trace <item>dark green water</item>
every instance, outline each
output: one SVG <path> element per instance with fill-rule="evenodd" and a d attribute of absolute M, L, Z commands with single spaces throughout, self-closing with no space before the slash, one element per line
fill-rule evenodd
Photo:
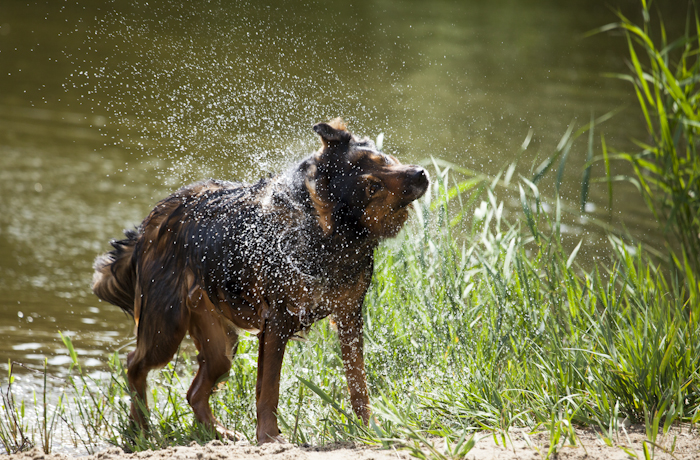
<path fill-rule="evenodd" d="M 490 174 L 511 161 L 530 128 L 535 136 L 520 165 L 524 175 L 552 151 L 572 120 L 579 127 L 590 118 L 624 106 L 628 108 L 601 127 L 608 145 L 626 149 L 630 138 L 644 136 L 631 87 L 600 73 L 625 71 L 626 41 L 611 33 L 582 39 L 582 33 L 615 20 L 610 6 L 636 18 L 638 7 L 634 1 L 434 1 L 286 2 L 282 3 L 125 1 L 43 2 L 4 0 L 0 4 L 0 352 L 0 366 L 6 369 L 8 358 L 37 369 L 46 357 L 57 375 L 68 361 L 58 331 L 71 335 L 87 368 L 101 368 L 112 351 L 131 347 L 132 325 L 118 308 L 98 301 L 89 290 L 92 260 L 125 228 L 137 225 L 157 200 L 187 182 L 207 177 L 252 180 L 269 171 L 279 171 L 317 148 L 318 142 L 310 128 L 316 122 L 342 115 L 355 133 L 374 137 L 385 132 L 384 148 L 408 163 L 435 156 Z M 654 240 L 656 227 L 633 189 L 618 187 L 613 225 L 626 224 L 634 234 Z M 574 219 L 568 227 L 574 240 L 585 239 L 581 257 L 605 256 L 608 247 L 602 230 Z M 586 142 L 579 140 L 566 171 L 565 198 L 576 204 Z M 669 2 L 660 4 L 670 17 L 669 36 L 684 13 Z M 607 215 L 605 189 L 593 189 L 591 199 L 600 214 Z M 517 211 L 516 197 L 502 196 L 509 208 Z"/>

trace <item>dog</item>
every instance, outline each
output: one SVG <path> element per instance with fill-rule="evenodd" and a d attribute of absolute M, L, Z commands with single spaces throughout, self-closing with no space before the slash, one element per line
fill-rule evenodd
<path fill-rule="evenodd" d="M 130 389 L 141 405 L 132 398 L 131 419 L 146 431 L 149 425 L 141 408 L 146 407 L 146 380 L 149 370 L 168 364 L 188 331 L 197 348 L 199 368 L 186 396 L 198 422 L 214 429 L 221 436 L 236 440 L 236 434 L 226 429 L 213 415 L 208 400 L 217 382 L 229 372 L 241 330 L 258 334 L 259 350 L 256 390 L 257 425 L 257 442 L 283 441 L 276 419 L 282 361 L 287 340 L 307 330 L 316 321 L 331 315 L 337 326 L 351 404 L 356 415 L 367 425 L 370 412 L 363 353 L 363 302 L 373 274 L 373 252 L 381 240 L 395 236 L 407 220 L 411 203 L 425 194 L 430 182 L 426 171 L 418 166 L 401 164 L 395 157 L 379 152 L 371 140 L 355 138 L 340 118 L 313 126 L 322 143 L 321 149 L 285 172 L 250 185 L 213 179 L 188 185 L 158 203 L 137 229 L 125 231 L 125 239 L 111 242 L 113 249 L 95 260 L 92 290 L 99 298 L 119 307 L 134 318 L 137 341 L 135 350 L 127 355 L 127 372 Z"/>

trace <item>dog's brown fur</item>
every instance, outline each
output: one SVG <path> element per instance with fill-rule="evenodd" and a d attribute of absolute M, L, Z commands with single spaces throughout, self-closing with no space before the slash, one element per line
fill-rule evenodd
<path fill-rule="evenodd" d="M 279 397 L 280 370 L 287 340 L 319 319 L 332 314 L 337 324 L 343 361 L 353 410 L 366 424 L 370 414 L 364 366 L 362 304 L 371 279 L 373 267 L 373 250 L 381 239 L 396 235 L 408 217 L 407 207 L 428 189 L 427 173 L 420 167 L 401 165 L 394 157 L 378 152 L 370 140 L 354 138 L 339 119 L 313 126 L 322 139 L 323 148 L 284 174 L 249 185 L 211 180 L 187 186 L 158 203 L 136 231 L 127 231 L 125 240 L 111 242 L 114 249 L 96 260 L 93 291 L 100 298 L 118 306 L 134 317 L 137 330 L 137 346 L 127 359 L 129 385 L 145 405 L 147 372 L 170 361 L 188 330 L 198 350 L 199 369 L 186 396 L 198 421 L 214 428 L 223 436 L 236 437 L 213 417 L 208 399 L 216 382 L 229 371 L 240 330 L 259 332 L 259 353 L 256 392 L 259 443 L 280 439 L 276 416 Z M 147 429 L 146 417 L 132 400 L 132 418 Z"/>

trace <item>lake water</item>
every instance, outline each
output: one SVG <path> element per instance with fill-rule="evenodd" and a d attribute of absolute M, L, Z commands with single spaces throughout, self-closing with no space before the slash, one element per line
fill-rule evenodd
<path fill-rule="evenodd" d="M 622 107 L 627 108 L 595 132 L 604 132 L 608 146 L 630 148 L 629 138 L 645 136 L 631 86 L 600 74 L 625 71 L 626 41 L 617 33 L 584 38 L 583 33 L 616 19 L 611 8 L 621 8 L 626 15 L 639 18 L 637 2 L 621 0 L 439 1 L 280 2 L 276 4 L 216 1 L 195 2 L 127 1 L 34 2 L 3 0 L 0 8 L 0 362 L 5 370 L 9 359 L 37 369 L 48 357 L 51 372 L 59 376 L 69 361 L 58 332 L 71 335 L 86 368 L 102 369 L 110 352 L 132 348 L 132 323 L 118 308 L 98 301 L 89 291 L 94 256 L 109 249 L 108 241 L 139 223 L 156 202 L 184 183 L 209 177 L 252 181 L 268 172 L 281 170 L 319 147 L 312 124 L 342 115 L 355 133 L 374 137 L 385 132 L 384 148 L 407 163 L 437 157 L 492 174 L 512 160 L 530 129 L 534 139 L 519 164 L 524 176 L 553 150 L 571 122 L 580 127 L 591 118 Z M 633 189 L 619 186 L 611 225 L 626 225 L 632 233 L 648 241 L 658 240 L 656 225 Z M 572 218 L 573 238 L 586 240 L 580 257 L 605 256 L 607 249 L 604 231 Z M 564 197 L 576 206 L 587 140 L 576 143 L 565 175 Z M 663 2 L 671 37 L 685 11 Z M 590 197 L 598 214 L 607 216 L 605 189 L 594 188 Z M 517 211 L 516 197 L 501 196 L 508 203 Z"/>

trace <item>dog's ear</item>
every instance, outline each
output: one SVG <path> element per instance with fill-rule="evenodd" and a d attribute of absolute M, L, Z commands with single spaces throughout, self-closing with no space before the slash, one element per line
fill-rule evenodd
<path fill-rule="evenodd" d="M 324 149 L 340 146 L 348 145 L 353 136 L 346 130 L 346 124 L 339 118 L 337 118 L 328 123 L 317 123 L 313 128 L 316 133 L 320 136 L 323 143 Z"/>

